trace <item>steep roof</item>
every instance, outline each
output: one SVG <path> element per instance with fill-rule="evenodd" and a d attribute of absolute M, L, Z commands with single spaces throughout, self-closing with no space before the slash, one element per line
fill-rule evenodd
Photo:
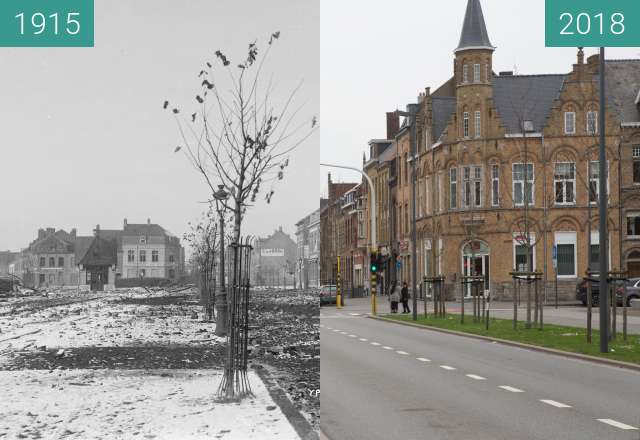
<path fill-rule="evenodd" d="M 379 166 L 385 166 L 387 162 L 388 162 L 394 158 L 395 158 L 397 148 L 397 144 L 394 142 L 386 149 L 385 149 L 378 159 L 379 163 Z"/>
<path fill-rule="evenodd" d="M 607 100 L 616 113 L 621 123 L 624 122 L 640 122 L 640 112 L 635 102 L 640 90 L 640 60 L 628 59 L 630 60 L 606 60 L 606 87 Z"/>
<path fill-rule="evenodd" d="M 83 259 L 90 247 L 95 237 L 90 236 L 88 237 L 77 237 L 75 241 L 75 260 L 77 264 Z"/>
<path fill-rule="evenodd" d="M 122 232 L 122 236 L 169 236 L 165 230 L 160 225 L 156 224 L 150 224 L 146 223 L 144 224 L 127 224 Z"/>
<path fill-rule="evenodd" d="M 77 264 L 81 264 L 85 266 L 110 266 L 117 263 L 117 244 L 115 240 L 107 240 L 100 237 L 94 237 L 91 241 L 89 247 L 82 258 L 78 262 Z"/>
<path fill-rule="evenodd" d="M 467 49 L 475 49 L 480 48 L 493 50 L 494 48 L 490 42 L 480 2 L 479 0 L 468 0 L 463 27 L 459 44 L 455 52 Z"/>
<path fill-rule="evenodd" d="M 508 134 L 517 133 L 522 133 L 521 121 L 529 120 L 533 122 L 535 132 L 541 132 L 551 111 L 554 101 L 558 97 L 563 85 L 566 75 L 561 74 L 545 75 L 499 76 L 493 78 L 493 101 Z"/>
<path fill-rule="evenodd" d="M 433 139 L 436 143 L 443 133 L 449 121 L 456 110 L 456 104 L 457 102 L 455 97 L 438 97 L 434 96 L 432 99 L 432 113 L 433 135 Z"/>

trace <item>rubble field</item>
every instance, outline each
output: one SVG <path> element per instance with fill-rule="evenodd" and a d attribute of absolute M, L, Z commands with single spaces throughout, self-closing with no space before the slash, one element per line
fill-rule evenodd
<path fill-rule="evenodd" d="M 215 324 L 202 320 L 202 311 L 195 289 L 174 293 L 161 290 L 132 289 L 99 294 L 68 294 L 44 298 L 19 298 L 11 302 L 13 313 L 3 315 L 0 308 L 0 371 L 39 370 L 55 375 L 65 370 L 220 370 L 224 364 L 225 339 L 214 335 Z M 315 429 L 319 429 L 319 396 L 311 391 L 319 389 L 320 366 L 319 349 L 319 307 L 317 293 L 312 291 L 257 291 L 251 293 L 250 314 L 250 358 L 253 368 L 265 368 L 280 388 L 284 390 L 298 411 L 302 413 Z"/>

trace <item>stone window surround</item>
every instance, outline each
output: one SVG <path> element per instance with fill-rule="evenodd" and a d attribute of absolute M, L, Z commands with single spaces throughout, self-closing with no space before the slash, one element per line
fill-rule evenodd
<path fill-rule="evenodd" d="M 576 163 L 568 161 L 559 161 L 554 163 L 554 205 L 559 206 L 575 206 L 577 197 L 576 184 Z M 572 165 L 572 170 L 573 176 L 572 178 L 564 176 L 558 177 L 558 165 Z M 557 187 L 558 183 L 562 184 L 562 201 L 558 201 L 557 196 L 558 198 Z M 568 184 L 572 184 L 572 200 L 568 200 L 568 194 L 567 188 L 569 188 Z"/>
<path fill-rule="evenodd" d="M 526 195 L 527 186 L 525 182 L 524 176 L 523 174 L 522 179 L 515 179 L 515 167 L 518 165 L 522 165 L 524 169 L 525 162 L 517 162 L 512 164 L 512 193 L 514 206 L 521 207 L 525 205 Z M 531 199 L 527 205 L 531 207 L 535 206 L 535 164 L 527 161 L 526 165 L 530 165 L 532 172 L 531 176 L 527 175 L 527 180 L 531 187 Z M 522 193 L 523 195 L 521 204 L 516 201 L 516 185 L 519 184 L 522 186 Z"/>
<path fill-rule="evenodd" d="M 572 135 L 576 134 L 576 111 L 564 111 L 564 135 Z"/>
<path fill-rule="evenodd" d="M 573 274 L 560 275 L 560 274 L 557 275 L 559 279 L 569 279 L 578 277 L 577 276 L 578 246 L 577 243 L 577 232 L 573 231 L 558 231 L 554 233 L 554 245 L 573 245 L 574 249 Z"/>

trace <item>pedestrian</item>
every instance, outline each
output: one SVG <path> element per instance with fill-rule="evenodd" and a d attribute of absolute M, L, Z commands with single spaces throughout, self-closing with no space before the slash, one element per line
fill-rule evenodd
<path fill-rule="evenodd" d="M 410 311 L 408 303 L 409 299 L 409 295 L 408 286 L 406 282 L 403 282 L 403 286 L 401 290 L 401 299 L 403 306 L 403 313 L 409 313 L 412 311 Z"/>
<path fill-rule="evenodd" d="M 394 283 L 391 288 L 390 298 L 391 304 L 391 313 L 398 313 L 398 304 L 400 299 L 400 295 L 397 291 L 395 283 Z"/>

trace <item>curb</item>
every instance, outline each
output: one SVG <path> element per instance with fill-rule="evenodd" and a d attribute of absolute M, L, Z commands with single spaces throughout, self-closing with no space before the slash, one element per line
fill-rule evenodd
<path fill-rule="evenodd" d="M 251 367 L 261 379 L 265 385 L 271 397 L 281 410 L 300 438 L 302 440 L 319 440 L 318 432 L 314 431 L 308 420 L 297 410 L 284 391 L 276 382 L 264 366 L 257 367 Z"/>
<path fill-rule="evenodd" d="M 426 325 L 400 321 L 383 317 L 367 315 L 371 319 L 388 322 L 418 328 L 425 330 L 482 340 L 494 342 L 502 344 L 530 350 L 537 351 L 580 360 L 593 362 L 615 367 L 627 369 L 640 372 L 640 364 L 635 364 L 627 362 L 601 358 L 594 356 L 571 352 L 545 347 L 518 342 L 503 339 L 468 333 L 440 328 Z"/>

